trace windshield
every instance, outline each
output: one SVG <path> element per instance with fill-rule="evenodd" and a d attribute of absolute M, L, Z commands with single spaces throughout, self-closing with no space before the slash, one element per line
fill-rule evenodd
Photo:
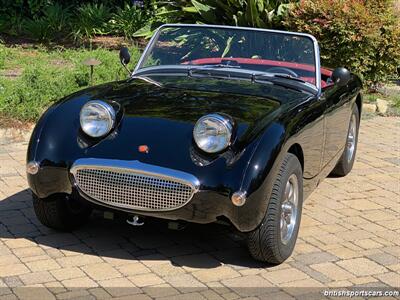
<path fill-rule="evenodd" d="M 218 27 L 197 25 L 193 26 L 178 25 L 169 25 L 161 28 L 155 35 L 143 56 L 136 70 L 157 66 L 201 66 L 209 68 L 234 68 L 245 70 L 263 72 L 282 75 L 303 80 L 314 85 L 319 82 L 316 75 L 317 63 L 317 47 L 312 38 L 307 35 L 287 32 L 227 27 Z"/>

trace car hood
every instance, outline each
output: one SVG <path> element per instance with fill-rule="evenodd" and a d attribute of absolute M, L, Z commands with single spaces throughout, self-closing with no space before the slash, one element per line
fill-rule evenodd
<path fill-rule="evenodd" d="M 253 83 L 245 80 L 228 80 L 209 78 L 195 78 L 179 75 L 153 75 L 155 76 L 135 77 L 126 81 L 112 83 L 90 91 L 90 100 L 97 99 L 118 103 L 123 112 L 122 125 L 129 122 L 160 123 L 176 124 L 174 126 L 188 126 L 192 129 L 195 122 L 202 116 L 212 113 L 222 113 L 230 115 L 234 119 L 236 126 L 235 142 L 244 142 L 253 137 L 262 129 L 260 125 L 279 116 L 281 111 L 285 111 L 295 104 L 301 102 L 310 97 L 310 94 L 270 84 Z M 138 126 L 145 131 L 148 126 Z"/>

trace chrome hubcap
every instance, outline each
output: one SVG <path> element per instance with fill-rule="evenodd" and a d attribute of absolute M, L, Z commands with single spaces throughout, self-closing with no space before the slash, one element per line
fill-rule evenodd
<path fill-rule="evenodd" d="M 283 244 L 287 244 L 291 240 L 297 221 L 298 197 L 298 180 L 296 175 L 292 174 L 289 178 L 286 184 L 284 193 L 284 197 L 283 201 L 281 205 L 281 215 L 280 224 L 281 240 Z"/>
<path fill-rule="evenodd" d="M 347 140 L 346 151 L 347 149 L 347 159 L 349 163 L 352 160 L 354 153 L 356 142 L 356 136 L 357 132 L 356 127 L 356 116 L 353 114 L 351 118 L 349 130 Z"/>

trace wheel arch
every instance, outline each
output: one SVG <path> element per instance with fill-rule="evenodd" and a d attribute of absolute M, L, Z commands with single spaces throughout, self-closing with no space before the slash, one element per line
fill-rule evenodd
<path fill-rule="evenodd" d="M 362 102 L 363 102 L 362 98 L 362 94 L 360 93 L 359 93 L 356 98 L 356 101 L 355 102 L 357 106 L 359 114 L 360 119 L 361 118 L 362 108 Z"/>
<path fill-rule="evenodd" d="M 304 171 L 304 155 L 303 150 L 300 144 L 296 143 L 294 143 L 294 144 L 290 146 L 287 152 L 292 154 L 296 156 L 300 163 L 302 168 L 303 173 Z"/>
<path fill-rule="evenodd" d="M 237 208 L 237 224 L 243 224 L 247 222 L 248 226 L 238 229 L 244 232 L 254 230 L 262 221 L 267 209 L 275 180 L 285 156 L 289 153 L 293 154 L 299 160 L 303 173 L 304 167 L 304 156 L 303 149 L 294 136 L 291 136 L 285 125 L 278 122 L 274 122 L 267 128 L 256 147 L 249 162 L 248 167 L 243 175 L 242 181 L 241 190 L 246 192 L 248 198 L 246 203 L 243 207 Z M 248 222 L 249 215 L 251 215 L 251 222 Z"/>

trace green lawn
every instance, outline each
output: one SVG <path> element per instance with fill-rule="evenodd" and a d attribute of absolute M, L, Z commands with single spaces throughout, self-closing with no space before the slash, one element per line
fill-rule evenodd
<path fill-rule="evenodd" d="M 26 49 L 19 47 L 6 47 L 0 43 L 0 118 L 15 119 L 22 121 L 34 121 L 38 119 L 45 108 L 58 99 L 73 92 L 84 88 L 90 85 L 89 67 L 83 64 L 86 59 L 95 58 L 101 61 L 101 65 L 95 67 L 93 80 L 95 84 L 126 78 L 127 74 L 122 68 L 119 62 L 118 51 L 99 48 L 91 51 L 84 49 L 70 49 L 48 50 L 44 48 Z M 130 66 L 132 69 L 140 55 L 138 48 L 133 47 L 130 49 L 132 57 Z"/>

